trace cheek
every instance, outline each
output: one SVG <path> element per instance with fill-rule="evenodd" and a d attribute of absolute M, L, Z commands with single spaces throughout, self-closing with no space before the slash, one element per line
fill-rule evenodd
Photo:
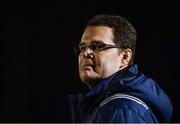
<path fill-rule="evenodd" d="M 82 57 L 80 55 L 78 58 L 78 65 L 80 68 L 80 64 L 82 60 Z"/>
<path fill-rule="evenodd" d="M 97 68 L 98 66 L 97 71 L 102 74 L 109 73 L 113 72 L 118 71 L 121 64 L 120 58 L 119 60 L 118 57 L 120 56 L 114 56 L 111 55 L 107 56 L 99 57 L 99 59 L 97 61 Z"/>
<path fill-rule="evenodd" d="M 104 69 L 105 71 L 107 67 L 107 61 L 106 57 L 100 56 L 99 55 L 96 59 L 96 66 L 95 71 L 100 74 L 103 73 Z"/>
<path fill-rule="evenodd" d="M 78 59 L 78 63 L 79 75 L 81 71 L 80 66 L 82 64 L 80 64 L 82 60 L 82 59 L 79 55 Z"/>

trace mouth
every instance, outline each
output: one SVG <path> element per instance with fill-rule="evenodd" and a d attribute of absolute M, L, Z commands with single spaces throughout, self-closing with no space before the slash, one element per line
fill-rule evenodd
<path fill-rule="evenodd" d="M 82 67 L 82 69 L 95 69 L 95 64 L 84 64 Z"/>

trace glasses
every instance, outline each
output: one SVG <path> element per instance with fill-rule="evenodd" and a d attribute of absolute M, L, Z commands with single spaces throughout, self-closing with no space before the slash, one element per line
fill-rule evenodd
<path fill-rule="evenodd" d="M 80 53 L 84 53 L 86 50 L 88 48 L 94 52 L 97 52 L 102 51 L 107 49 L 116 48 L 121 48 L 120 45 L 117 45 L 105 44 L 101 42 L 94 42 L 89 45 L 83 44 L 85 43 L 79 44 L 79 45 L 74 47 L 74 51 L 76 55 L 79 55 Z"/>

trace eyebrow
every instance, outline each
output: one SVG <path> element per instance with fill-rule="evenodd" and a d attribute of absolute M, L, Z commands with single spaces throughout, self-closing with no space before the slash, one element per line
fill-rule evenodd
<path fill-rule="evenodd" d="M 90 44 L 95 43 L 103 43 L 103 44 L 105 43 L 101 40 L 102 41 L 94 40 L 93 41 L 92 40 Z M 85 43 L 81 43 L 78 45 L 85 45 Z"/>
<path fill-rule="evenodd" d="M 78 45 L 85 45 L 85 43 L 81 43 Z"/>

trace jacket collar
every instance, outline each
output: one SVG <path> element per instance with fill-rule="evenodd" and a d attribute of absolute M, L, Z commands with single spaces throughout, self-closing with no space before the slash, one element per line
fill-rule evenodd
<path fill-rule="evenodd" d="M 137 65 L 131 65 L 127 67 L 122 70 L 121 70 L 116 73 L 115 73 L 109 77 L 102 80 L 93 88 L 88 91 L 85 96 L 90 96 L 100 93 L 98 92 L 102 92 L 106 90 L 112 80 L 112 82 L 117 82 L 115 81 L 120 79 L 122 81 L 119 83 L 124 84 L 125 81 L 130 79 L 132 77 L 136 75 L 137 75 L 138 72 Z"/>
<path fill-rule="evenodd" d="M 132 78 L 138 74 L 138 69 L 136 63 L 135 65 L 131 65 L 125 68 L 124 69 L 117 72 L 112 75 L 111 76 L 104 79 L 99 82 L 96 86 L 92 88 L 86 93 L 82 95 L 81 93 L 81 95 L 79 94 L 78 93 L 78 98 L 80 95 L 82 99 L 82 96 L 84 97 L 91 96 L 95 95 L 101 92 L 107 91 L 109 88 L 109 86 L 111 86 L 118 82 L 118 85 L 128 85 L 130 85 L 125 83 L 129 81 L 127 80 L 131 80 L 131 78 Z M 118 86 L 118 88 L 121 87 L 119 86 Z"/>
<path fill-rule="evenodd" d="M 94 87 L 89 90 L 86 94 L 85 96 L 90 96 L 98 94 L 100 92 L 102 92 L 106 90 L 109 84 L 113 78 L 116 74 L 115 72 L 114 74 L 109 77 L 102 80 Z"/>
<path fill-rule="evenodd" d="M 110 84 L 106 90 L 106 96 L 115 92 L 125 92 L 130 91 L 133 84 L 137 82 L 135 81 L 134 81 L 138 73 L 137 65 L 131 65 L 127 67 L 122 70 L 118 71 L 117 73 L 112 80 Z"/>

